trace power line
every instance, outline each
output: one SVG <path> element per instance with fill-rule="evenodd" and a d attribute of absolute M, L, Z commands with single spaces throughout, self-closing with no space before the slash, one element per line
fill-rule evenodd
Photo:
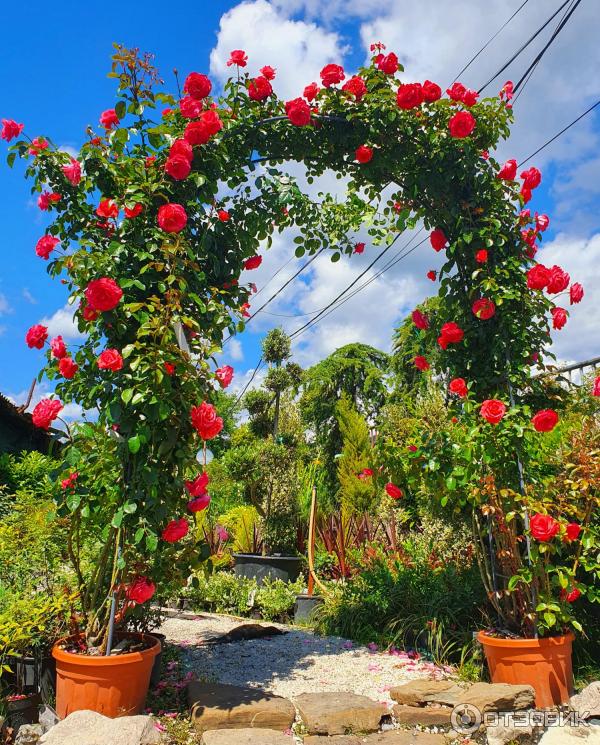
<path fill-rule="evenodd" d="M 576 9 L 580 4 L 582 0 L 570 0 L 571 4 L 571 8 L 567 12 L 560 22 L 549 40 L 536 56 L 525 72 L 514 86 L 513 91 L 517 92 L 527 77 L 532 75 L 536 67 L 559 34 L 568 22 Z"/>
<path fill-rule="evenodd" d="M 482 92 L 518 58 L 522 53 L 553 20 L 572 0 L 565 0 L 562 4 L 537 30 L 512 56 L 482 87 L 478 90 L 478 94 Z"/>
<path fill-rule="evenodd" d="M 454 83 L 462 75 L 481 54 L 497 37 L 525 6 L 529 0 L 524 0 L 524 1 L 503 24 L 494 35 L 490 37 L 486 43 L 479 50 L 454 77 Z"/>
<path fill-rule="evenodd" d="M 254 379 L 259 370 L 262 366 L 264 364 L 262 356 L 261 356 L 251 376 L 242 391 L 238 395 L 234 403 L 234 406 L 238 404 Z"/>
<path fill-rule="evenodd" d="M 584 112 L 558 132 L 532 153 L 518 163 L 518 167 L 520 167 L 538 154 L 551 144 L 582 119 L 590 113 L 597 107 L 600 105 L 600 98 Z"/>
<path fill-rule="evenodd" d="M 293 255 L 287 259 L 287 261 L 278 268 L 271 276 L 257 291 L 254 295 L 254 299 L 265 289 L 279 273 L 293 261 L 294 257 Z"/>

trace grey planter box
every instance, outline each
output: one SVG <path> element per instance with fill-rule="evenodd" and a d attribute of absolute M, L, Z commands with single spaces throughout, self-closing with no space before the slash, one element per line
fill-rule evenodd
<path fill-rule="evenodd" d="M 263 556 L 251 554 L 234 554 L 234 573 L 238 576 L 254 579 L 260 584 L 266 579 L 280 579 L 286 582 L 293 582 L 299 578 L 304 561 L 303 557 L 297 556 Z"/>

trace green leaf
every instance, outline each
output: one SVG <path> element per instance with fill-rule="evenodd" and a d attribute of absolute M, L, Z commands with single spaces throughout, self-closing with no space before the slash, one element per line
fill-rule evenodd
<path fill-rule="evenodd" d="M 125 117 L 126 113 L 126 105 L 125 101 L 121 100 L 120 99 L 115 106 L 115 112 L 117 116 L 119 119 L 123 119 Z"/>
<path fill-rule="evenodd" d="M 129 450 L 132 454 L 136 454 L 139 451 L 141 444 L 140 438 L 136 435 L 128 439 L 128 446 Z"/>
<path fill-rule="evenodd" d="M 137 504 L 133 502 L 127 502 L 123 507 L 124 512 L 128 514 L 132 514 L 136 512 L 137 510 Z"/>
<path fill-rule="evenodd" d="M 124 389 L 121 393 L 121 397 L 122 401 L 126 404 L 130 401 L 133 395 L 134 391 L 132 388 L 126 388 L 128 389 Z"/>

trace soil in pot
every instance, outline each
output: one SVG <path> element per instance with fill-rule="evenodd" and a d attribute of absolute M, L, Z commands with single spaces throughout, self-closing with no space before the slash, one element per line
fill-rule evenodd
<path fill-rule="evenodd" d="M 39 693 L 25 694 L 9 697 L 6 702 L 6 715 L 5 726 L 11 727 L 16 732 L 22 725 L 29 724 L 36 724 L 39 720 L 39 708 L 42 702 Z"/>
<path fill-rule="evenodd" d="M 533 639 L 496 637 L 481 630 L 476 637 L 483 646 L 492 682 L 531 685 L 536 691 L 536 708 L 547 708 L 566 703 L 573 694 L 572 643 L 574 637 L 572 633 L 561 636 Z"/>
<path fill-rule="evenodd" d="M 56 692 L 56 711 L 61 720 L 74 711 L 83 710 L 92 710 L 112 718 L 137 714 L 142 711 L 149 686 L 151 673 L 155 657 L 160 653 L 161 646 L 158 640 L 149 635 L 131 633 L 120 639 L 134 640 L 141 650 L 106 656 L 95 656 L 74 653 L 67 650 L 76 648 L 80 639 L 71 638 L 56 645 L 52 651 L 56 662 L 57 677 Z"/>

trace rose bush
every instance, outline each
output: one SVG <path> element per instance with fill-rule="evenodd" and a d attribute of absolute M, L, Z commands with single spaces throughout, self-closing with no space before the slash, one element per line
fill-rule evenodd
<path fill-rule="evenodd" d="M 263 80 L 243 73 L 249 59 L 243 50 L 234 50 L 227 64 L 237 69 L 220 99 L 211 98 L 211 82 L 203 73 L 189 73 L 181 100 L 164 91 L 149 56 L 117 46 L 111 75 L 118 81 L 117 102 L 99 116 L 100 130 L 92 131 L 76 159 L 40 136 L 30 140 L 17 122 L 3 122 L 2 138 L 11 141 L 8 164 L 23 157 L 35 192 L 61 195 L 41 202 L 52 218 L 37 252 L 48 261 L 48 272 L 65 283 L 85 342 L 66 352 L 77 368 L 69 378 L 49 354 L 44 372 L 55 384 L 57 399 L 43 401 L 33 421 L 47 428 L 66 401 L 98 412 L 98 428 L 83 427 L 74 432 L 66 466 L 73 468 L 81 455 L 96 461 L 88 442 L 103 436 L 118 474 L 108 482 L 79 480 L 63 506 L 76 532 L 92 521 L 101 544 L 95 568 L 87 578 L 79 572 L 90 637 L 105 638 L 110 599 L 115 589 L 143 577 L 154 583 L 162 566 L 176 567 L 174 558 L 193 537 L 186 510 L 185 482 L 193 474 L 197 451 L 220 432 L 224 424 L 210 400 L 228 375 L 215 376 L 209 360 L 221 347 L 224 333 L 240 332 L 250 314 L 252 287 L 238 284 L 242 269 L 276 233 L 294 225 L 297 257 L 329 249 L 333 263 L 357 251 L 356 232 L 364 224 L 373 242 L 390 243 L 397 234 L 423 220 L 435 251 L 445 251 L 446 264 L 429 278 L 440 283 L 440 312 L 418 332 L 439 342 L 442 373 L 470 384 L 460 406 L 482 440 L 477 446 L 502 487 L 518 489 L 519 475 L 515 460 L 525 428 L 531 428 L 528 401 L 543 398 L 543 383 L 531 377 L 532 356 L 547 349 L 552 290 L 567 288 L 570 279 L 561 269 L 534 264 L 535 245 L 546 226 L 521 209 L 542 179 L 534 167 L 521 173 L 522 185 L 516 180 L 516 163 L 501 167 L 489 153 L 509 133 L 511 85 L 506 84 L 498 96 L 477 101 L 477 94 L 456 83 L 444 98 L 437 83 L 401 83 L 396 55 L 381 56 L 376 44 L 373 59 L 348 80 L 342 66 L 330 63 L 321 71 L 322 88 L 311 82 L 299 96 L 284 103 L 270 91 L 273 68 L 263 67 Z M 309 182 L 331 168 L 348 179 L 346 202 L 325 193 L 316 201 L 303 192 L 280 164 L 287 161 L 304 161 Z M 28 333 L 27 344 L 38 349 L 47 342 L 39 328 Z M 417 369 L 429 375 L 430 363 L 421 353 L 413 358 Z M 271 162 L 257 175 L 255 161 L 257 157 Z M 572 286 L 571 297 L 578 303 L 582 292 Z"/>

